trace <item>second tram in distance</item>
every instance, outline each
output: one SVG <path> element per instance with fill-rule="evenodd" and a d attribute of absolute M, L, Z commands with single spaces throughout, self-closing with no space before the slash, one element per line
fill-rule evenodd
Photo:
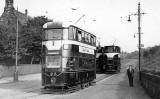
<path fill-rule="evenodd" d="M 53 88 L 58 87 L 67 88 L 67 89 L 73 86 L 80 85 L 81 85 L 82 88 L 86 83 L 91 84 L 91 83 L 96 77 L 96 64 L 95 60 L 96 44 L 96 36 L 81 29 L 75 26 L 71 25 L 67 25 L 67 26 L 61 23 L 57 22 L 48 22 L 43 26 L 44 30 L 44 38 L 42 44 L 42 86 L 44 86 L 44 88 Z"/>
<path fill-rule="evenodd" d="M 96 68 L 97 66 L 97 71 L 102 73 L 107 72 L 120 72 L 121 65 L 120 56 L 120 47 L 118 46 L 114 46 L 114 45 L 112 46 L 106 46 L 97 48 L 97 52 L 96 59 L 97 64 Z"/>

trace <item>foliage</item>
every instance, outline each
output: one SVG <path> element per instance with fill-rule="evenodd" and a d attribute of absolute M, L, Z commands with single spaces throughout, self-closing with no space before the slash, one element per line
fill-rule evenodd
<path fill-rule="evenodd" d="M 133 51 L 135 52 L 127 53 L 127 54 L 125 58 L 130 59 L 137 59 L 138 57 L 138 51 Z"/>
<path fill-rule="evenodd" d="M 156 46 L 151 47 L 144 50 L 143 53 L 143 60 L 142 69 L 145 70 L 155 73 L 160 72 L 160 66 L 159 68 L 160 62 L 160 46 L 156 45 Z"/>
<path fill-rule="evenodd" d="M 0 58 L 1 60 L 4 56 L 6 46 L 5 46 L 7 43 L 7 38 L 8 40 L 7 36 L 8 34 L 7 31 L 7 27 L 6 27 L 2 25 L 0 25 Z M 6 35 L 6 34 L 7 34 L 7 35 Z"/>
<path fill-rule="evenodd" d="M 27 27 L 35 27 L 38 28 L 36 27 L 42 28 L 42 27 L 44 24 L 45 23 L 53 20 L 50 20 L 44 16 L 37 16 L 39 17 L 35 17 L 32 19 L 28 20 L 27 25 Z"/>
<path fill-rule="evenodd" d="M 49 20 L 44 16 L 39 16 L 37 17 L 36 17 L 27 21 L 27 25 L 25 26 L 23 26 L 21 34 L 20 44 L 22 44 L 22 48 L 25 49 L 26 49 L 25 55 L 33 56 L 31 57 L 33 58 L 37 58 L 41 59 L 41 44 L 43 36 L 41 35 L 43 35 L 43 31 L 42 26 L 47 22 L 51 20 Z"/>
<path fill-rule="evenodd" d="M 155 56 L 160 54 L 160 46 L 156 46 L 148 48 L 143 51 L 143 57 L 146 58 Z"/>
<path fill-rule="evenodd" d="M 19 32 L 19 41 L 18 57 L 19 55 L 18 59 L 22 60 L 23 57 L 28 55 L 32 57 L 40 57 L 41 48 L 41 44 L 43 31 L 42 27 L 44 23 L 45 23 L 52 20 L 48 20 L 45 16 L 39 16 L 28 20 L 27 23 L 28 24 L 24 26 L 20 26 L 22 27 Z M 14 65 L 15 61 L 16 42 L 16 28 L 8 25 L 8 26 L 1 24 L 0 27 L 0 59 L 1 63 L 2 61 L 6 63 L 13 63 L 9 65 Z"/>
<path fill-rule="evenodd" d="M 2 24 L 0 26 L 0 61 L 4 63 L 12 63 L 7 61 L 9 60 L 7 59 L 14 59 L 15 53 L 15 34 L 14 36 L 15 32 L 14 30 L 16 29 L 12 29 L 14 31 L 11 32 L 11 28 L 8 27 Z"/>

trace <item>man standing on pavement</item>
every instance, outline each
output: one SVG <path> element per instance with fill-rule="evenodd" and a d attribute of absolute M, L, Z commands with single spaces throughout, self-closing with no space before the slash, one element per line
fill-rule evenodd
<path fill-rule="evenodd" d="M 134 70 L 132 65 L 129 65 L 129 68 L 127 69 L 127 73 L 129 81 L 130 88 L 131 87 L 133 87 L 133 82 L 134 74 Z"/>

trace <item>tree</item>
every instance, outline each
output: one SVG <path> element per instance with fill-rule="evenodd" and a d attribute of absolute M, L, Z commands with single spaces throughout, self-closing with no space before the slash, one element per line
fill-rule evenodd
<path fill-rule="evenodd" d="M 44 16 L 39 16 L 28 20 L 26 25 L 24 26 L 23 26 L 20 24 L 19 24 L 21 28 L 19 31 L 19 40 L 18 45 L 19 43 L 18 50 L 18 60 L 19 58 L 21 62 L 23 59 L 23 57 L 27 56 L 31 57 L 30 63 L 32 63 L 34 59 L 39 58 L 37 59 L 41 59 L 41 44 L 43 36 L 42 37 L 43 31 L 42 26 L 47 22 L 52 20 L 47 20 L 49 19 Z M 6 63 L 11 63 L 6 65 L 14 65 L 15 63 L 16 39 L 16 24 L 12 25 L 0 24 L 0 61 Z M 27 60 L 30 58 L 26 59 Z"/>
<path fill-rule="evenodd" d="M 7 65 L 12 65 L 14 64 L 14 60 L 11 59 L 14 59 L 15 57 L 15 38 L 16 40 L 15 35 L 15 31 L 17 31 L 13 28 L 8 27 L 10 26 L 6 26 L 1 24 L 0 27 L 0 58 L 1 62 L 6 63 L 10 63 Z M 12 60 L 13 61 L 8 61 L 11 60 Z"/>
<path fill-rule="evenodd" d="M 3 26 L 5 25 L 0 25 L 0 59 L 2 60 L 4 56 L 5 50 L 5 46 L 7 43 L 7 35 L 4 34 L 7 34 L 7 27 Z"/>
<path fill-rule="evenodd" d="M 20 34 L 21 34 L 20 37 L 21 37 L 20 40 L 20 44 L 23 44 L 21 45 L 22 47 L 20 48 L 26 51 L 25 54 L 24 52 L 22 56 L 27 55 L 32 57 L 31 60 L 31 64 L 32 64 L 34 59 L 39 59 L 40 61 L 41 57 L 41 44 L 43 37 L 43 30 L 42 26 L 47 22 L 52 21 L 50 20 L 44 16 L 39 16 L 37 17 L 36 17 L 27 21 L 27 25 L 25 26 L 23 26 L 22 31 Z"/>

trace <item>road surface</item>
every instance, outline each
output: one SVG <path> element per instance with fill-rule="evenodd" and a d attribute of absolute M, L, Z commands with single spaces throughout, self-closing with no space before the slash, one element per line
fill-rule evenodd
<path fill-rule="evenodd" d="M 135 85 L 132 89 L 132 87 L 129 87 L 128 80 L 126 74 L 126 67 L 130 64 L 136 66 L 137 62 L 137 60 L 124 60 L 122 63 L 122 68 L 121 73 L 116 74 L 112 75 L 97 75 L 97 83 L 93 86 L 88 87 L 84 89 L 77 91 L 73 93 L 61 94 L 44 94 L 42 91 L 41 80 L 41 76 L 40 74 L 36 74 L 21 76 L 19 77 L 20 81 L 18 82 L 12 82 L 12 78 L 6 78 L 0 79 L 0 99 L 150 99 L 146 94 L 142 87 L 139 84 L 137 78 L 135 80 Z"/>

